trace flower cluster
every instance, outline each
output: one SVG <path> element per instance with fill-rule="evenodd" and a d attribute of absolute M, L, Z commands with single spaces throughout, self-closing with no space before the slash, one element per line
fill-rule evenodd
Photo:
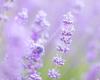
<path fill-rule="evenodd" d="M 20 24 L 24 24 L 28 22 L 28 10 L 25 8 L 23 8 L 17 15 L 15 18 L 16 22 Z"/>
<path fill-rule="evenodd" d="M 43 11 L 42 10 L 37 13 L 39 14 L 37 14 L 35 19 L 34 22 L 31 27 L 32 33 L 32 40 L 33 38 L 34 42 L 38 42 L 39 44 L 43 44 L 47 41 L 49 34 L 48 35 L 48 30 L 50 25 L 48 21 L 46 19 L 47 14 Z"/>
<path fill-rule="evenodd" d="M 45 38 L 47 34 L 47 32 L 46 31 L 49 26 L 49 24 L 46 19 L 46 13 L 43 11 L 39 11 L 38 14 L 37 14 L 33 24 L 32 23 L 30 31 L 31 33 L 31 37 L 30 35 L 32 43 L 32 44 L 30 48 L 31 52 L 29 55 L 24 56 L 24 67 L 27 71 L 28 69 L 28 74 L 29 76 L 25 79 L 28 80 L 26 79 L 33 80 L 42 80 L 42 79 L 39 74 L 38 71 L 43 65 L 42 59 L 42 55 L 43 56 L 45 52 L 44 47 L 44 42 L 45 44 L 44 40 L 44 38 L 46 42 L 47 38 Z M 23 12 L 21 14 L 20 13 L 18 18 L 23 19 L 21 20 L 25 19 L 23 20 L 27 19 L 27 14 Z M 25 10 L 24 10 L 24 11 L 28 12 Z"/>
<path fill-rule="evenodd" d="M 61 53 L 67 54 L 70 49 L 70 47 L 72 40 L 72 36 L 75 29 L 74 28 L 74 17 L 71 12 L 68 12 L 68 13 L 64 15 L 64 17 L 62 21 L 61 30 L 60 38 L 58 42 L 59 44 L 57 47 L 57 51 L 59 51 Z M 53 63 L 57 65 L 55 66 L 63 66 L 65 62 L 64 58 L 63 57 L 62 58 L 63 54 L 59 54 L 59 56 L 57 53 L 57 56 L 53 57 Z M 52 69 L 48 71 L 48 76 L 51 78 L 60 78 L 59 74 L 60 76 L 60 74 L 57 70 L 53 69 Z"/>
<path fill-rule="evenodd" d="M 40 77 L 41 76 L 36 73 L 32 73 L 28 78 L 27 80 L 42 80 L 42 78 Z"/>
<path fill-rule="evenodd" d="M 65 15 L 64 16 L 63 23 L 61 27 L 62 27 L 62 29 L 59 43 L 57 47 L 57 50 L 65 54 L 69 52 L 68 51 L 70 50 L 70 45 L 72 41 L 72 36 L 75 29 L 74 28 L 74 16 L 70 13 L 72 12 L 69 12 Z"/>
<path fill-rule="evenodd" d="M 11 26 L 11 32 L 7 32 L 10 34 L 8 34 L 9 36 L 7 37 L 10 37 L 8 43 L 9 43 L 13 44 L 13 48 L 14 46 L 18 46 L 14 48 L 17 50 L 15 51 L 19 50 L 18 52 L 23 53 L 23 55 L 19 58 L 20 55 L 18 53 L 18 61 L 21 61 L 22 59 L 22 66 L 24 68 L 20 70 L 24 71 L 22 70 L 27 71 L 22 75 L 21 79 L 24 80 L 42 80 L 42 78 L 39 73 L 39 69 L 43 67 L 43 62 L 42 58 L 45 52 L 45 45 L 48 39 L 49 35 L 49 27 L 50 25 L 46 18 L 47 16 L 47 14 L 42 10 L 39 11 L 35 17 L 35 18 L 31 25 L 29 25 L 29 29 L 27 31 L 25 27 L 28 22 L 29 17 L 28 13 L 28 9 L 26 8 L 22 8 L 20 12 L 15 16 L 13 23 L 14 25 Z M 72 37 L 74 30 L 74 19 L 72 14 L 70 13 L 72 12 L 68 12 L 67 14 L 63 16 L 63 20 L 62 20 L 60 36 L 58 41 L 59 45 L 57 45 L 57 51 L 58 51 L 65 54 L 69 51 L 72 39 Z M 58 66 L 60 67 L 64 65 L 65 63 L 65 59 L 60 55 L 64 55 L 62 54 L 57 54 L 57 55 L 53 57 L 52 61 L 58 68 Z M 48 70 L 48 74 L 49 78 L 57 79 L 61 77 L 61 75 L 58 69 L 53 68 Z M 13 2 L 4 4 L 4 8 L 7 10 L 13 7 Z M 0 19 L 5 17 L 3 15 L 2 16 L 1 14 Z M 28 48 L 29 52 L 27 51 L 26 46 L 28 46 Z M 17 52 L 16 51 L 15 53 L 14 57 L 16 58 L 16 56 L 15 56 Z M 27 54 L 24 54 L 24 51 L 25 53 L 29 53 Z M 25 34 L 26 36 L 24 36 L 24 32 Z M 7 31 L 9 28 L 8 26 Z M 21 51 L 21 49 L 22 49 L 24 50 Z M 29 37 L 26 37 L 27 35 Z M 24 45 L 25 43 L 25 47 Z"/>
<path fill-rule="evenodd" d="M 57 65 L 61 66 L 64 65 L 64 59 L 60 56 L 56 55 L 58 56 L 53 57 L 53 62 Z"/>
<path fill-rule="evenodd" d="M 57 79 L 60 77 L 60 72 L 59 74 L 58 70 L 54 69 L 52 69 L 48 71 L 48 75 L 50 78 Z"/>

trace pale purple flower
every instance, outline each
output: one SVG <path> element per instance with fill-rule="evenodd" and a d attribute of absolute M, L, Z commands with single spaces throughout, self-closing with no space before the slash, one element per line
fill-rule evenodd
<path fill-rule="evenodd" d="M 13 0 L 7 0 L 9 1 L 5 1 L 3 5 L 4 10 L 9 10 L 13 8 L 15 3 L 15 1 Z"/>
<path fill-rule="evenodd" d="M 61 26 L 60 38 L 59 38 L 57 47 L 57 51 L 61 52 L 59 53 L 64 53 L 65 54 L 68 53 L 69 49 L 70 51 L 70 47 L 72 40 L 72 36 L 75 29 L 74 28 L 74 17 L 71 12 L 68 12 L 67 14 L 63 16 L 63 18 Z M 58 53 L 56 57 L 53 57 L 53 63 L 57 65 L 55 66 L 60 66 L 64 65 L 64 61 L 65 62 L 63 57 L 60 57 L 64 54 L 61 54 L 58 56 Z M 54 78 L 55 79 L 60 78 L 60 72 L 59 74 L 58 70 L 52 69 L 48 71 L 48 75 L 50 78 Z"/>
<path fill-rule="evenodd" d="M 39 44 L 43 44 L 47 41 L 48 35 L 48 30 L 50 25 L 48 21 L 46 20 L 47 14 L 43 11 L 41 11 L 43 10 L 39 11 L 34 20 L 34 22 L 31 27 L 32 33 L 32 39 L 36 42 L 41 43 Z"/>
<path fill-rule="evenodd" d="M 53 60 L 54 64 L 58 65 L 59 66 L 63 66 L 65 61 L 64 60 L 61 56 L 55 56 L 57 57 L 53 57 Z"/>
<path fill-rule="evenodd" d="M 42 11 L 38 11 L 40 12 L 37 14 L 33 24 L 31 26 L 29 31 L 31 31 L 29 32 L 33 34 L 30 35 L 31 40 L 29 40 L 33 42 L 32 43 L 30 46 L 31 46 L 30 49 L 30 54 L 24 56 L 23 59 L 24 63 L 23 64 L 24 69 L 28 69 L 28 72 L 36 72 L 34 71 L 38 72 L 38 68 L 39 69 L 43 66 L 42 57 L 45 51 L 44 48 L 44 44 L 43 46 L 44 42 L 44 38 L 45 38 L 47 34 L 45 34 L 49 25 L 48 26 L 48 22 L 46 20 L 46 13 Z M 18 20 L 21 19 L 23 21 L 27 19 L 28 18 L 27 14 L 27 10 L 25 8 L 20 14 L 19 12 Z M 34 76 L 36 76 L 36 78 L 36 80 L 38 80 L 38 75 L 33 75 L 32 77 L 34 77 L 32 79 L 34 80 L 35 78 Z M 29 73 L 28 75 L 30 75 Z"/>
<path fill-rule="evenodd" d="M 35 62 L 36 62 L 40 61 L 42 56 L 43 56 L 44 52 L 44 47 L 40 45 L 34 45 L 31 49 L 31 53 L 30 54 L 25 56 L 25 59 L 29 60 L 29 62 L 32 62 L 30 63 Z"/>
<path fill-rule="evenodd" d="M 50 69 L 48 72 L 48 76 L 53 79 L 57 79 L 60 78 L 60 74 L 58 70 L 54 69 Z"/>
<path fill-rule="evenodd" d="M 57 47 L 57 50 L 65 54 L 68 53 L 69 49 L 70 51 L 70 47 L 72 40 L 72 36 L 75 29 L 74 26 L 75 28 L 74 23 L 74 16 L 70 13 L 72 12 L 68 12 L 65 16 L 64 14 L 63 23 L 61 26 L 62 27 L 61 30 L 62 28 L 61 32 L 60 39 L 58 43 L 59 43 Z"/>
<path fill-rule="evenodd" d="M 0 77 L 5 80 L 21 80 L 22 74 L 21 74 L 23 70 L 23 66 L 22 61 L 23 63 L 23 58 L 24 56 L 29 54 L 30 52 L 30 45 L 31 41 L 30 43 L 31 37 L 30 39 L 30 34 L 23 25 L 21 25 L 15 22 L 17 21 L 13 20 L 10 20 L 6 25 L 4 29 L 4 36 L 6 44 L 5 54 L 4 61 L 2 61 L 2 64 L 0 66 L 1 67 L 0 72 Z M 1 73 L 3 76 L 4 77 L 1 77 Z"/>
<path fill-rule="evenodd" d="M 64 15 L 63 19 L 63 23 L 66 24 L 73 24 L 74 20 L 74 17 L 71 12 L 68 12 L 68 13 Z"/>
<path fill-rule="evenodd" d="M 32 44 L 31 50 L 30 48 L 31 52 L 30 54 L 23 57 L 23 62 L 24 60 L 23 66 L 26 71 L 27 69 L 29 74 L 26 75 L 30 75 L 30 71 L 31 73 L 36 72 L 39 71 L 37 70 L 43 67 L 42 57 L 44 53 L 44 47 L 42 45 L 34 44 L 33 46 Z"/>
<path fill-rule="evenodd" d="M 35 20 L 34 21 L 37 25 L 44 26 L 46 25 L 49 26 L 49 24 L 47 24 L 46 22 L 48 21 L 46 21 L 47 14 L 44 11 L 41 10 L 41 11 L 38 12 L 38 14 L 36 16 Z M 45 24 L 46 23 L 46 24 Z"/>
<path fill-rule="evenodd" d="M 30 74 L 27 80 L 42 80 L 42 79 L 38 73 L 34 73 Z"/>
<path fill-rule="evenodd" d="M 100 65 L 97 65 L 95 66 L 91 69 L 90 70 L 87 74 L 86 79 L 87 80 L 95 80 L 100 79 Z"/>
<path fill-rule="evenodd" d="M 19 12 L 18 13 L 16 17 L 15 18 L 16 22 L 22 24 L 24 24 L 28 22 L 28 12 L 27 8 L 21 8 L 23 9 Z"/>
<path fill-rule="evenodd" d="M 0 75 L 1 74 L 5 77 L 1 77 L 2 79 L 7 80 L 7 79 L 10 80 L 21 80 L 21 75 L 23 68 L 22 61 L 22 57 L 27 54 L 28 54 L 27 49 L 28 51 L 28 44 L 27 46 L 28 39 L 30 39 L 28 36 L 30 35 L 26 34 L 26 31 L 23 26 L 21 26 L 17 24 L 12 23 L 12 25 L 10 25 L 8 24 L 5 28 L 5 37 L 7 41 L 6 40 L 7 45 L 6 43 L 6 48 L 4 60 L 1 65 L 2 66 L 1 69 L 3 71 L 0 71 Z"/>

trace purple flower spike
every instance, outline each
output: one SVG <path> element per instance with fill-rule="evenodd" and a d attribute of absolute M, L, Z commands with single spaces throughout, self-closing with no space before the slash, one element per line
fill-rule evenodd
<path fill-rule="evenodd" d="M 41 43 L 39 44 L 43 44 L 47 41 L 48 37 L 48 29 L 50 25 L 48 21 L 46 19 L 47 15 L 44 11 L 40 10 L 42 11 L 39 11 L 35 18 L 34 22 L 31 27 L 32 33 L 32 39 L 36 42 Z"/>
<path fill-rule="evenodd" d="M 71 12 L 69 12 L 65 15 L 64 16 L 64 17 L 62 21 L 60 38 L 59 38 L 57 47 L 57 51 L 59 51 L 61 53 L 67 54 L 70 49 L 70 47 L 72 40 L 72 36 L 75 29 L 74 28 L 74 17 Z M 56 57 L 53 57 L 53 63 L 57 65 L 58 66 L 63 66 L 65 61 L 64 60 L 61 56 L 64 54 L 60 54 L 60 56 L 57 55 Z M 52 69 L 48 71 L 48 76 L 51 78 L 57 79 L 60 78 L 60 74 L 57 70 L 53 69 Z"/>
<path fill-rule="evenodd" d="M 53 69 L 52 69 L 48 71 L 48 76 L 51 78 L 56 79 L 60 78 L 60 74 L 57 70 Z"/>
<path fill-rule="evenodd" d="M 28 70 L 28 73 L 36 71 L 40 69 L 42 67 L 43 67 L 42 57 L 44 52 L 44 47 L 41 45 L 35 44 L 33 45 L 32 45 L 31 49 L 31 53 L 23 58 L 24 63 L 23 67 L 24 65 L 24 69 Z M 28 75 L 29 75 L 30 74 L 28 74 Z M 33 79 L 32 78 L 32 80 L 33 80 Z"/>
<path fill-rule="evenodd" d="M 62 27 L 61 35 L 60 36 L 59 45 L 57 46 L 57 50 L 65 54 L 68 53 L 69 49 L 70 51 L 70 47 L 72 40 L 72 36 L 75 29 L 74 28 L 74 18 L 72 14 L 70 13 L 72 12 L 69 12 L 65 15 L 64 15 Z"/>

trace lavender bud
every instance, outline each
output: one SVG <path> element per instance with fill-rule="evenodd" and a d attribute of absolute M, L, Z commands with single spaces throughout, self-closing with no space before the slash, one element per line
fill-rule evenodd
<path fill-rule="evenodd" d="M 41 22 L 46 19 L 44 18 L 48 15 L 43 11 L 41 9 L 41 12 L 40 10 L 36 16 L 35 20 L 35 24 L 36 23 L 39 25 L 41 25 Z"/>
<path fill-rule="evenodd" d="M 62 53 L 67 54 L 70 49 L 68 44 L 67 46 L 58 45 L 57 47 L 57 51 L 61 52 Z"/>
<path fill-rule="evenodd" d="M 38 44 L 34 44 L 36 45 L 32 45 L 34 46 L 30 49 L 32 49 L 32 53 L 34 54 L 38 53 L 39 55 L 43 55 L 44 51 L 44 46 Z"/>
<path fill-rule="evenodd" d="M 34 73 L 29 76 L 29 80 L 42 80 L 42 79 L 39 74 L 35 73 Z"/>
<path fill-rule="evenodd" d="M 32 46 L 31 51 L 32 51 L 30 55 L 29 54 L 29 59 L 37 62 L 38 61 L 40 61 L 42 56 L 43 56 L 44 51 L 44 47 L 41 45 L 36 44 Z"/>
<path fill-rule="evenodd" d="M 40 45 L 36 45 L 38 44 L 35 45 L 31 48 L 32 52 L 31 54 L 25 57 L 24 56 L 25 66 L 26 68 L 30 68 L 31 70 L 31 68 L 38 69 L 44 65 L 40 62 L 38 61 L 41 61 L 41 58 L 44 52 L 44 47 Z"/>
<path fill-rule="evenodd" d="M 25 24 L 28 20 L 28 10 L 26 8 L 22 8 L 21 12 L 19 12 L 17 16 L 15 18 L 16 21 L 21 24 Z"/>
<path fill-rule="evenodd" d="M 51 78 L 56 79 L 60 78 L 60 74 L 57 70 L 53 69 L 52 69 L 48 71 L 48 76 Z"/>
<path fill-rule="evenodd" d="M 42 11 L 39 11 L 35 18 L 34 23 L 31 27 L 32 33 L 32 39 L 36 42 L 40 44 L 43 44 L 47 42 L 48 36 L 49 35 L 48 32 L 48 28 L 50 25 L 48 21 L 46 19 L 47 15 L 44 11 L 40 10 Z"/>
<path fill-rule="evenodd" d="M 40 10 L 36 16 L 35 21 L 34 19 L 34 23 L 31 27 L 32 33 L 32 38 L 34 41 L 40 43 L 38 44 L 43 44 L 47 41 L 48 33 L 48 28 L 50 25 L 48 21 L 46 19 L 47 14 L 43 11 L 41 9 L 41 12 Z"/>
<path fill-rule="evenodd" d="M 66 24 L 72 24 L 74 21 L 74 17 L 71 12 L 68 12 L 68 13 L 64 15 L 63 19 L 63 23 Z"/>
<path fill-rule="evenodd" d="M 57 56 L 53 58 L 53 62 L 57 65 L 61 65 L 60 66 L 64 65 L 64 59 L 63 59 L 59 56 L 57 54 Z"/>

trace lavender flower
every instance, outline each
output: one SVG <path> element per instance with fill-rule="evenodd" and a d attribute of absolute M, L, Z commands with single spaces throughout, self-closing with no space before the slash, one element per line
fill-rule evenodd
<path fill-rule="evenodd" d="M 86 77 L 86 80 L 95 80 L 100 79 L 100 65 L 97 65 L 91 69 L 88 73 Z"/>
<path fill-rule="evenodd" d="M 24 62 L 24 65 L 23 65 L 26 70 L 28 70 L 28 75 L 30 75 L 30 73 L 37 72 L 38 70 L 39 69 L 43 67 L 42 57 L 44 52 L 44 50 L 43 46 L 35 44 L 31 49 L 32 52 L 28 55 L 27 55 L 23 58 Z"/>
<path fill-rule="evenodd" d="M 34 45 L 32 48 L 32 53 L 31 58 L 32 56 L 33 60 L 37 60 L 36 61 L 40 59 L 44 52 L 44 47 L 40 45 Z"/>
<path fill-rule="evenodd" d="M 4 34 L 5 32 L 4 36 L 6 40 L 6 49 L 5 49 L 6 51 L 4 60 L 0 66 L 3 66 L 1 67 L 2 71 L 1 72 L 4 77 L 1 77 L 2 79 L 7 80 L 7 79 L 10 80 L 21 80 L 21 75 L 23 68 L 22 61 L 22 57 L 27 54 L 28 54 L 28 51 L 27 51 L 29 48 L 27 44 L 29 44 L 28 40 L 30 39 L 29 36 L 28 31 L 26 35 L 26 29 L 22 26 L 18 24 L 13 21 L 10 22 L 12 23 L 7 24 L 6 28 L 5 26 Z"/>
<path fill-rule="evenodd" d="M 56 69 L 52 69 L 48 71 L 48 76 L 51 78 L 56 79 L 60 78 L 60 74 L 59 71 L 55 70 Z"/>
<path fill-rule="evenodd" d="M 18 13 L 18 14 L 15 18 L 16 21 L 21 24 L 24 24 L 28 22 L 28 10 L 26 8 L 22 8 L 21 12 Z"/>
<path fill-rule="evenodd" d="M 40 45 L 34 45 L 31 49 L 32 51 L 30 55 L 28 56 L 27 57 L 28 60 L 32 60 L 34 62 L 40 61 L 42 56 L 43 56 L 44 51 L 44 47 Z"/>
<path fill-rule="evenodd" d="M 71 12 L 68 12 L 68 13 L 64 15 L 63 19 L 63 23 L 66 25 L 67 24 L 73 24 L 74 20 L 74 17 Z"/>
<path fill-rule="evenodd" d="M 65 16 L 64 14 L 64 17 L 62 21 L 63 22 L 62 27 L 60 38 L 58 43 L 60 43 L 57 47 L 57 51 L 61 52 L 65 54 L 69 52 L 67 51 L 69 51 L 72 39 L 72 37 L 74 29 L 74 25 L 73 22 L 74 24 L 74 19 L 72 14 L 70 13 L 72 12 L 68 12 Z M 61 53 L 59 57 L 58 54 L 55 58 L 54 56 L 53 59 L 54 64 L 62 66 L 63 64 L 64 66 L 64 60 L 61 56 Z M 55 78 L 55 79 L 59 78 L 60 74 L 57 70 L 53 69 L 48 71 L 48 76 L 51 78 Z"/>
<path fill-rule="evenodd" d="M 35 73 L 34 73 L 30 74 L 30 75 L 27 80 L 42 80 L 42 79 L 39 74 Z"/>
<path fill-rule="evenodd" d="M 69 12 L 65 15 L 64 16 L 62 28 L 61 35 L 58 46 L 57 45 L 57 50 L 61 52 L 66 54 L 70 49 L 70 45 L 72 41 L 72 35 L 75 29 L 74 30 L 74 26 L 73 22 L 74 24 L 74 19 L 72 14 L 70 13 L 72 12 Z"/>
<path fill-rule="evenodd" d="M 43 44 L 47 41 L 48 35 L 48 28 L 50 25 L 48 21 L 46 19 L 47 14 L 43 11 L 41 9 L 41 12 L 40 10 L 36 16 L 35 20 L 34 21 L 34 25 L 33 23 L 31 28 L 32 30 L 32 39 L 36 42 L 40 43 L 41 44 L 42 43 Z"/>
<path fill-rule="evenodd" d="M 24 59 L 25 61 L 24 65 L 25 69 L 28 69 L 30 73 L 31 72 L 35 72 L 33 71 L 38 72 L 38 68 L 39 69 L 43 66 L 42 57 L 44 53 L 44 44 L 43 46 L 44 42 L 44 39 L 47 34 L 45 34 L 45 33 L 47 29 L 45 29 L 49 26 L 45 18 L 46 17 L 46 13 L 42 11 L 38 11 L 40 12 L 36 15 L 35 21 L 34 19 L 34 24 L 32 24 L 30 32 L 31 31 L 32 33 L 31 37 L 32 36 L 31 38 L 33 43 L 32 44 L 30 49 L 31 51 L 29 55 L 26 55 Z M 38 75 L 32 75 L 33 78 L 31 79 L 36 80 L 34 79 L 38 80 L 41 80 L 41 77 L 40 79 Z M 28 75 L 30 75 L 29 73 Z"/>
<path fill-rule="evenodd" d="M 41 26 L 42 27 L 49 27 L 50 25 L 48 21 L 46 20 L 47 14 L 42 10 L 40 10 L 36 16 L 35 20 L 34 21 L 36 24 Z"/>
<path fill-rule="evenodd" d="M 64 59 L 61 58 L 63 57 L 57 56 L 52 58 L 54 59 L 53 60 L 54 64 L 61 66 L 64 65 Z"/>

